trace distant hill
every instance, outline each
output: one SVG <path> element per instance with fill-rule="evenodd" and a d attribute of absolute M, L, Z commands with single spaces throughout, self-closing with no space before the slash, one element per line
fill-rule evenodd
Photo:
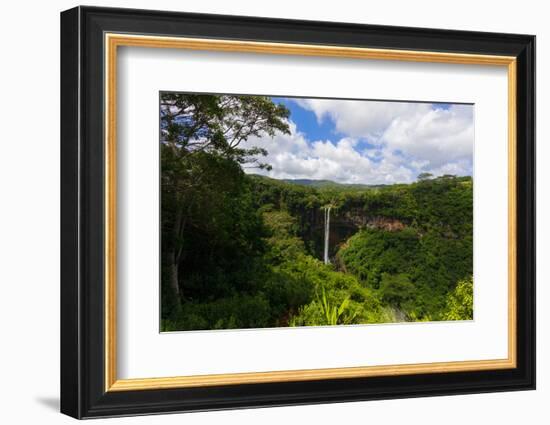
<path fill-rule="evenodd" d="M 302 179 L 301 179 L 283 179 L 287 183 L 298 185 L 309 186 L 314 187 L 319 189 L 328 188 L 335 188 L 358 189 L 362 189 L 360 190 L 375 188 L 381 185 L 352 184 L 345 184 L 336 182 L 329 180 Z"/>
<path fill-rule="evenodd" d="M 249 174 L 255 178 L 258 178 L 280 183 L 294 185 L 310 187 L 319 190 L 336 190 L 357 191 L 361 191 L 384 187 L 387 185 L 349 184 L 339 183 L 331 180 L 301 179 L 274 179 L 266 176 L 255 174 Z"/>

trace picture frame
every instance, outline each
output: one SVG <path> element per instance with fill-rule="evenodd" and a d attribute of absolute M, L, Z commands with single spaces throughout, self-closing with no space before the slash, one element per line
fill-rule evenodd
<path fill-rule="evenodd" d="M 76 418 L 83 418 L 352 401 L 535 389 L 535 36 L 524 35 L 396 27 L 138 10 L 82 7 L 61 12 L 61 412 Z M 161 377 L 150 376 L 134 379 L 120 379 L 117 374 L 117 248 L 117 118 L 122 113 L 117 108 L 117 52 L 122 46 L 145 47 L 151 49 L 176 49 L 300 57 L 389 61 L 405 63 L 478 65 L 504 67 L 507 73 L 508 151 L 507 210 L 494 212 L 508 220 L 508 272 L 507 292 L 508 312 L 507 330 L 508 356 L 502 359 L 467 360 L 358 367 L 319 368 Z"/>

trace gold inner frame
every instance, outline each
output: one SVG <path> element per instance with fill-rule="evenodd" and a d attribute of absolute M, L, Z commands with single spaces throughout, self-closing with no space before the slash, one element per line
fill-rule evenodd
<path fill-rule="evenodd" d="M 346 47 L 319 45 L 291 44 L 244 41 L 167 37 L 105 33 L 105 54 L 105 212 L 105 391 L 120 391 L 260 383 L 380 376 L 491 370 L 515 368 L 517 363 L 516 348 L 517 327 L 516 318 L 516 257 L 517 253 L 516 212 L 516 58 L 512 56 L 503 56 Z M 508 358 L 502 359 L 426 363 L 278 371 L 165 377 L 161 378 L 118 379 L 116 369 L 117 356 L 116 293 L 116 207 L 116 163 L 117 49 L 120 46 L 238 52 L 254 53 L 333 57 L 400 61 L 503 66 L 507 68 L 508 76 Z"/>

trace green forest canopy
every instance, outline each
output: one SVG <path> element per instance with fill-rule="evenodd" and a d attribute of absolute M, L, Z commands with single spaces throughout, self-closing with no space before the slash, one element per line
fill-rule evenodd
<path fill-rule="evenodd" d="M 265 97 L 167 94 L 161 96 L 162 272 L 162 331 L 374 323 L 399 321 L 460 320 L 473 318 L 472 247 L 472 181 L 471 177 L 423 176 L 417 183 L 382 186 L 341 185 L 331 182 L 282 181 L 244 173 L 243 167 L 269 168 L 258 159 L 267 153 L 260 147 L 242 148 L 242 142 L 251 136 L 270 137 L 277 131 L 288 132 L 288 110 Z M 331 216 L 331 265 L 322 263 L 323 207 L 333 205 Z"/>

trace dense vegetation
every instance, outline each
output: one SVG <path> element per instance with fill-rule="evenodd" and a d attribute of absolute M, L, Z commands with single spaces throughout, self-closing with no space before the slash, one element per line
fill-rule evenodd
<path fill-rule="evenodd" d="M 276 131 L 287 131 L 287 109 L 263 97 L 163 94 L 161 99 L 162 223 L 162 330 L 184 330 L 373 323 L 400 321 L 471 319 L 473 314 L 472 271 L 472 180 L 468 177 L 422 175 L 414 184 L 376 187 L 341 185 L 331 182 L 283 181 L 247 174 L 242 169 L 250 166 L 268 168 L 257 159 L 266 153 L 260 148 L 241 148 L 241 142 L 251 136 L 270 137 Z M 329 204 L 332 208 L 330 264 L 321 262 L 323 243 L 323 211 Z"/>

